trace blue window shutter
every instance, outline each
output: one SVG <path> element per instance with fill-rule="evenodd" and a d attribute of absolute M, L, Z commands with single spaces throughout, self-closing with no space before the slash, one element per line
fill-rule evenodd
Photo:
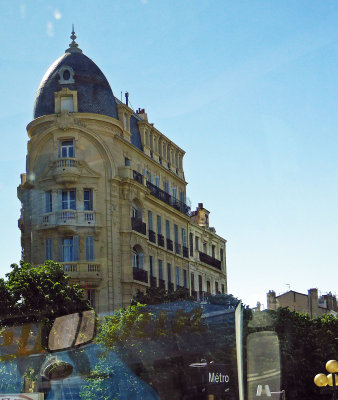
<path fill-rule="evenodd" d="M 58 260 L 59 262 L 63 262 L 64 261 L 63 258 L 63 240 L 62 238 L 58 238 Z"/>
<path fill-rule="evenodd" d="M 77 235 L 75 236 L 73 236 L 73 256 L 74 260 L 72 261 L 78 261 L 79 259 L 79 236 Z"/>

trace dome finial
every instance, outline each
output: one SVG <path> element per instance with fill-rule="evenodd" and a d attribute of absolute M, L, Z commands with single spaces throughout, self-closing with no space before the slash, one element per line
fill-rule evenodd
<path fill-rule="evenodd" d="M 75 41 L 76 37 L 74 29 L 74 24 L 72 24 L 72 30 L 70 38 L 72 39 L 72 41 L 69 46 L 69 48 L 64 52 L 70 52 L 68 53 L 77 52 L 82 53 L 82 51 L 79 47 L 78 49 L 78 45 Z"/>

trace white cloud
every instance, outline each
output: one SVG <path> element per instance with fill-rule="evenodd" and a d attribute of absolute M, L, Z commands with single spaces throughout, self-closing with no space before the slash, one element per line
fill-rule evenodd
<path fill-rule="evenodd" d="M 54 12 L 54 17 L 57 21 L 58 20 L 62 18 L 62 15 L 58 9 L 55 9 Z"/>
<path fill-rule="evenodd" d="M 48 36 L 54 36 L 54 27 L 52 22 L 48 21 L 47 24 L 46 32 Z"/>
<path fill-rule="evenodd" d="M 23 20 L 26 16 L 26 5 L 22 3 L 21 5 L 20 3 L 20 15 Z"/>

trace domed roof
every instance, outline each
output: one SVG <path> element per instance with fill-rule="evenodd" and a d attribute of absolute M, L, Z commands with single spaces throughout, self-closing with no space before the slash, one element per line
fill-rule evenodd
<path fill-rule="evenodd" d="M 117 114 L 115 98 L 107 79 L 99 68 L 92 60 L 82 53 L 75 41 L 76 37 L 73 30 L 71 38 L 73 40 L 66 52 L 50 66 L 43 78 L 37 91 L 33 114 L 35 118 L 55 113 L 54 98 L 54 93 L 59 91 L 64 88 L 77 91 L 78 112 L 103 114 L 117 119 Z"/>

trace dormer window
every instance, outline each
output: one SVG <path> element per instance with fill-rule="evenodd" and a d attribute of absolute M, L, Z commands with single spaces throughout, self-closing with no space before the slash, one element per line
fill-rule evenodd
<path fill-rule="evenodd" d="M 59 82 L 61 84 L 70 84 L 75 83 L 74 78 L 74 70 L 69 66 L 63 66 L 59 69 L 58 73 L 60 77 Z"/>
<path fill-rule="evenodd" d="M 75 112 L 74 111 L 74 105 L 73 96 L 61 96 L 61 111 Z"/>

